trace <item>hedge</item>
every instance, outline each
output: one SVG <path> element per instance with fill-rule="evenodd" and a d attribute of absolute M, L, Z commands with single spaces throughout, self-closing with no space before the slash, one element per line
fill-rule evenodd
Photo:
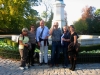
<path fill-rule="evenodd" d="M 4 58 L 9 58 L 16 59 L 20 59 L 19 51 L 15 50 L 6 50 L 2 48 L 0 48 L 0 56 Z"/>
<path fill-rule="evenodd" d="M 78 62 L 79 63 L 83 63 L 87 62 L 85 63 L 90 62 L 100 62 L 100 53 L 81 53 L 82 51 L 86 51 L 87 52 L 93 50 L 98 50 L 96 49 L 100 50 L 100 45 L 94 45 L 90 46 L 81 46 L 79 51 Z M 19 60 L 20 59 L 19 50 L 12 50 L 1 48 L 0 49 L 0 56 L 6 58 L 18 59 Z M 13 47 L 18 47 L 18 43 L 12 41 L 8 39 L 4 39 L 4 42 L 8 43 L 7 44 L 12 46 Z M 61 55 L 60 59 L 62 59 L 61 63 L 63 61 L 62 57 L 63 59 L 62 55 Z M 51 50 L 51 46 L 50 45 L 48 49 Z M 39 49 L 39 48 L 37 45 L 36 47 Z M 37 52 L 39 52 L 38 49 Z M 50 51 L 49 52 L 50 54 Z"/>

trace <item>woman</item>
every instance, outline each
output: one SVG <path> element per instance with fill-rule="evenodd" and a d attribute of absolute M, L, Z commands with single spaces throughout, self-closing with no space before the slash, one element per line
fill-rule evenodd
<path fill-rule="evenodd" d="M 19 50 L 21 58 L 21 64 L 19 68 L 23 70 L 23 69 L 27 68 L 26 63 L 27 58 L 28 54 L 28 50 L 29 44 L 28 45 L 29 40 L 28 35 L 28 29 L 27 28 L 23 28 L 22 31 L 21 37 L 20 35 L 19 38 Z M 25 66 L 26 66 L 26 67 L 25 68 Z"/>
<path fill-rule="evenodd" d="M 65 26 L 63 28 L 63 35 L 61 37 L 61 43 L 63 52 L 64 58 L 64 63 L 63 67 L 66 68 L 68 65 L 68 46 L 70 42 L 70 34 L 68 30 L 68 28 L 69 27 Z"/>
<path fill-rule="evenodd" d="M 70 25 L 70 31 L 71 35 L 70 38 L 70 42 L 71 42 L 68 47 L 68 55 L 71 65 L 71 67 L 69 69 L 73 71 L 75 70 L 76 62 L 77 58 L 77 54 L 78 52 L 76 50 L 75 46 L 77 42 L 77 37 L 78 39 L 77 32 L 76 34 L 75 29 L 73 25 Z"/>
<path fill-rule="evenodd" d="M 30 30 L 28 33 L 29 41 L 31 44 L 31 50 L 30 48 L 29 52 L 28 56 L 29 55 L 28 57 L 29 61 L 29 65 L 34 66 L 34 56 L 33 58 L 34 54 L 36 45 L 36 38 L 35 29 L 34 25 L 31 25 Z"/>

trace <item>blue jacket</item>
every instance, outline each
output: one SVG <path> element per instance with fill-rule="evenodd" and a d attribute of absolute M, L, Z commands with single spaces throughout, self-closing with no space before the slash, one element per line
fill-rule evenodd
<path fill-rule="evenodd" d="M 62 38 L 69 39 L 70 39 L 70 32 L 68 30 L 63 36 Z M 64 47 L 68 47 L 68 46 L 70 42 L 64 41 L 62 41 Z"/>

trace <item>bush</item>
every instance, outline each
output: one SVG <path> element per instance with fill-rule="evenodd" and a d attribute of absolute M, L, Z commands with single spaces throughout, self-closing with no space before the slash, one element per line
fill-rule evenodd
<path fill-rule="evenodd" d="M 95 45 L 87 46 L 81 46 L 79 52 L 81 52 L 85 50 L 86 51 L 88 51 L 100 49 L 100 43 L 99 45 Z"/>
<path fill-rule="evenodd" d="M 13 41 L 12 40 L 12 45 L 11 43 L 12 47 L 18 47 L 18 43 L 17 43 Z"/>
<path fill-rule="evenodd" d="M 0 56 L 4 58 L 9 58 L 16 59 L 20 59 L 19 51 L 17 50 L 5 50 L 4 48 L 0 48 Z"/>
<path fill-rule="evenodd" d="M 100 62 L 100 45 L 93 45 L 91 46 L 81 46 L 79 51 L 78 62 L 78 63 L 82 63 L 87 62 L 85 63 L 90 62 Z M 12 41 L 8 39 L 3 39 L 5 40 L 0 41 L 0 56 L 6 58 L 18 59 L 19 61 L 20 57 L 20 56 L 18 48 L 18 43 Z M 48 54 L 52 54 L 51 53 L 52 46 L 49 46 Z M 61 54 L 60 59 L 60 64 L 63 60 L 63 54 Z M 37 45 L 36 48 L 35 52 L 39 52 L 39 48 Z M 7 44 L 8 42 L 8 46 Z"/>

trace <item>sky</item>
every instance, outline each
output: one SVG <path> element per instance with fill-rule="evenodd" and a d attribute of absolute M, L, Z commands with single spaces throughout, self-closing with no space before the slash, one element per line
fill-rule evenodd
<path fill-rule="evenodd" d="M 73 24 L 73 22 L 78 20 L 81 16 L 82 12 L 81 13 L 82 9 L 83 8 L 88 5 L 89 6 L 93 6 L 97 8 L 95 9 L 99 9 L 100 7 L 100 0 L 63 0 L 64 4 L 66 5 L 64 9 L 67 13 L 67 17 L 68 25 Z M 45 6 L 42 5 L 42 6 L 35 7 L 34 9 L 35 9 L 39 12 L 40 16 L 42 12 L 45 11 Z M 52 0 L 54 1 L 56 0 Z M 54 3 L 53 1 L 52 3 Z"/>

